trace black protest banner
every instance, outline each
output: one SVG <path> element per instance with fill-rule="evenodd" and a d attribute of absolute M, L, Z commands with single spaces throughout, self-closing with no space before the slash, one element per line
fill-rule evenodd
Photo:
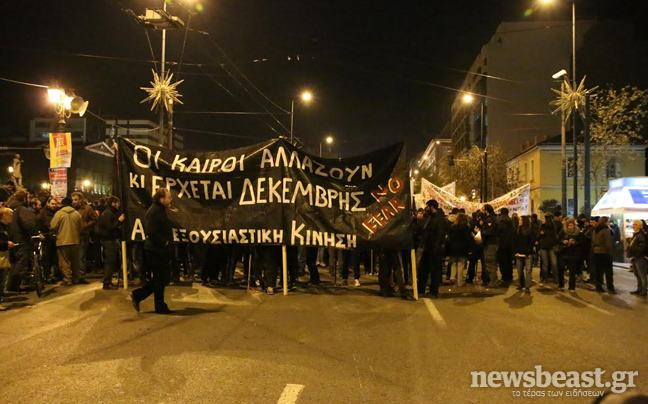
<path fill-rule="evenodd" d="M 169 214 L 174 223 L 174 239 L 178 242 L 257 245 L 274 244 L 353 248 L 377 248 L 412 249 L 410 226 L 410 191 L 407 167 L 402 143 L 357 157 L 338 159 L 321 158 L 305 153 L 281 138 L 238 149 L 206 152 L 180 152 L 118 138 L 118 152 L 122 197 L 127 219 L 125 235 L 131 241 L 142 241 L 146 238 L 143 222 L 147 208 L 151 205 L 153 193 L 160 188 L 170 189 L 173 199 Z"/>

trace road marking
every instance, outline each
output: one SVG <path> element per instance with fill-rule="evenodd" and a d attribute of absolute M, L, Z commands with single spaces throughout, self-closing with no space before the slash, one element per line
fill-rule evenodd
<path fill-rule="evenodd" d="M 172 299 L 174 302 L 191 303 L 207 304 L 230 305 L 249 305 L 249 302 L 238 301 L 234 301 L 228 298 L 224 295 L 214 290 L 211 290 L 204 287 L 193 288 L 198 292 L 186 293 L 181 290 L 182 296 L 180 299 Z"/>
<path fill-rule="evenodd" d="M 33 308 L 38 306 L 42 306 L 57 302 L 72 297 L 85 294 L 101 289 L 104 285 L 101 283 L 97 283 L 95 284 L 87 285 L 84 287 L 69 293 L 49 299 L 38 302 L 30 306 L 26 306 L 23 308 Z"/>
<path fill-rule="evenodd" d="M 296 403 L 300 393 L 304 390 L 304 385 L 292 384 L 287 384 L 282 393 L 277 403 L 278 404 L 292 404 Z"/>
<path fill-rule="evenodd" d="M 580 299 L 576 299 L 572 297 L 567 294 L 561 293 L 560 295 L 562 298 L 570 300 L 574 302 L 580 303 L 601 313 L 608 315 L 612 315 L 612 313 L 606 310 L 600 308 L 591 303 L 588 302 Z"/>
<path fill-rule="evenodd" d="M 445 321 L 442 316 L 433 303 L 429 298 L 423 298 L 424 302 L 428 310 L 428 311 L 432 317 L 437 323 L 441 328 L 447 328 L 447 325 Z"/>

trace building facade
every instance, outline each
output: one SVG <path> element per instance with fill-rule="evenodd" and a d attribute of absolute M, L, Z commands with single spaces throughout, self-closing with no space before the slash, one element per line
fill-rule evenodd
<path fill-rule="evenodd" d="M 561 164 L 562 158 L 560 141 L 552 141 L 546 141 L 529 147 L 511 159 L 506 163 L 509 186 L 516 187 L 528 183 L 530 187 L 530 212 L 538 214 L 543 201 L 554 199 L 560 204 L 562 197 Z M 621 177 L 633 177 L 646 175 L 645 164 L 646 145 L 626 146 L 622 152 L 608 157 L 596 146 L 591 146 L 591 197 L 590 206 L 593 207 L 608 189 L 609 181 Z M 573 149 L 570 145 L 567 149 L 567 215 L 573 215 L 573 189 L 574 179 Z M 583 213 L 584 201 L 584 188 L 582 167 L 578 168 L 578 198 L 579 204 L 578 211 Z M 582 164 L 582 149 L 579 153 L 579 160 Z"/>

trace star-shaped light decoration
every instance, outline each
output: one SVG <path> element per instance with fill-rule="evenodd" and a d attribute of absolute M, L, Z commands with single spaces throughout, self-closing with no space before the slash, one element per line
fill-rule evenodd
<path fill-rule="evenodd" d="M 143 103 L 149 101 L 153 101 L 151 110 L 155 109 L 158 104 L 163 105 L 167 111 L 169 111 L 171 103 L 178 103 L 183 104 L 179 98 L 183 96 L 175 88 L 185 80 L 181 80 L 172 84 L 170 83 L 173 76 L 170 72 L 166 71 L 163 75 L 159 75 L 152 69 L 154 80 L 149 83 L 153 86 L 151 87 L 139 87 L 150 95 L 139 103 Z"/>
<path fill-rule="evenodd" d="M 558 96 L 556 100 L 551 101 L 550 105 L 558 107 L 551 114 L 555 114 L 564 110 L 565 114 L 564 118 L 566 123 L 573 112 L 574 114 L 577 110 L 582 117 L 584 115 L 584 111 L 586 96 L 596 90 L 599 86 L 589 89 L 585 88 L 585 78 L 584 76 L 581 82 L 575 90 L 567 79 L 564 82 L 564 91 L 560 90 L 552 89 Z"/>

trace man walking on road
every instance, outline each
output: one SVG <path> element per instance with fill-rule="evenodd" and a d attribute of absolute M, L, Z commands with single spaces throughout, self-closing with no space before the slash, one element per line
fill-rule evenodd
<path fill-rule="evenodd" d="M 175 312 L 170 310 L 164 300 L 164 290 L 170 279 L 170 263 L 173 244 L 172 224 L 167 215 L 166 210 L 172 202 L 172 197 L 168 189 L 163 188 L 157 190 L 153 197 L 153 203 L 146 214 L 145 223 L 146 240 L 144 245 L 145 255 L 144 265 L 148 266 L 148 271 L 154 276 L 141 288 L 135 290 L 130 294 L 135 311 L 140 312 L 139 303 L 154 293 L 155 305 L 155 312 L 159 314 L 174 314 Z"/>
<path fill-rule="evenodd" d="M 82 217 L 82 226 L 80 246 L 80 278 L 79 283 L 88 283 L 85 280 L 85 276 L 88 269 L 86 257 L 89 246 L 90 236 L 94 227 L 98 220 L 97 214 L 91 206 L 84 200 L 84 195 L 80 192 L 74 192 L 72 195 L 72 205 Z"/>
<path fill-rule="evenodd" d="M 80 215 L 72 206 L 72 202 L 71 198 L 67 197 L 62 200 L 62 207 L 53 217 L 49 228 L 56 233 L 56 243 L 60 269 L 64 276 L 64 280 L 61 286 L 71 286 L 76 283 L 79 283 L 79 268 L 80 262 L 79 255 L 80 235 L 82 227 L 82 220 Z"/>

